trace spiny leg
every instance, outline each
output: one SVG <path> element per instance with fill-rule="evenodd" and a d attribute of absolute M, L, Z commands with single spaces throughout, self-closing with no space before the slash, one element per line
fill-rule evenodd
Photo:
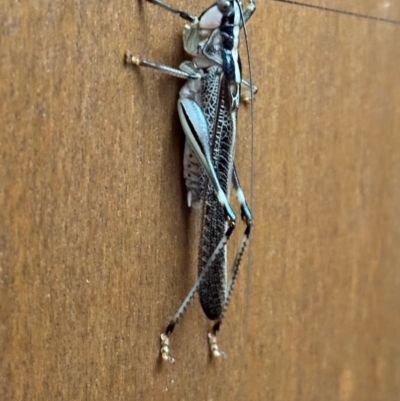
<path fill-rule="evenodd" d="M 161 350 L 160 350 L 162 359 L 173 363 L 175 362 L 174 358 L 170 355 L 169 342 L 169 337 L 172 333 L 176 325 L 177 324 L 189 305 L 195 294 L 197 292 L 202 281 L 207 274 L 213 263 L 218 255 L 223 249 L 227 243 L 235 227 L 235 222 L 227 220 L 229 224 L 229 227 L 213 252 L 204 268 L 190 291 L 163 333 L 161 335 Z M 220 356 L 223 354 L 222 351 L 220 355 L 213 354 L 216 356 Z"/>
<path fill-rule="evenodd" d="M 226 290 L 224 309 L 220 317 L 213 326 L 211 331 L 208 335 L 209 344 L 212 355 L 216 357 L 226 357 L 225 353 L 219 349 L 217 342 L 217 334 L 218 332 L 228 305 L 233 288 L 239 269 L 242 257 L 250 236 L 253 224 L 253 218 L 250 209 L 247 204 L 242 188 L 241 188 L 237 172 L 234 165 L 233 171 L 232 180 L 241 209 L 241 216 L 246 225 L 246 228 L 232 267 L 231 277 Z"/>

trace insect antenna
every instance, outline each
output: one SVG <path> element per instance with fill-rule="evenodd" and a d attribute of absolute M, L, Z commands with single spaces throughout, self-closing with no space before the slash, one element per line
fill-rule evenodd
<path fill-rule="evenodd" d="M 246 23 L 244 19 L 243 9 L 241 4 L 239 0 L 235 0 L 238 5 L 240 11 L 241 21 L 242 21 L 245 40 L 246 47 L 247 61 L 249 76 L 250 90 L 251 120 L 250 125 L 251 123 L 251 169 L 250 192 L 250 208 L 253 209 L 254 175 L 254 95 L 253 88 L 252 69 L 250 55 L 250 49 L 248 36 Z M 250 248 L 249 250 L 249 260 L 250 258 Z"/>
<path fill-rule="evenodd" d="M 254 135 L 254 96 L 253 85 L 252 68 L 250 56 L 250 48 L 248 36 L 246 23 L 244 18 L 243 11 L 242 7 L 238 0 L 235 1 L 238 3 L 242 21 L 246 47 L 247 61 L 249 75 L 250 91 L 250 106 L 251 108 L 250 113 L 251 141 L 250 145 L 251 151 L 251 160 L 250 167 L 251 171 L 250 184 L 250 209 L 253 210 L 254 204 Z M 246 278 L 246 304 L 246 312 L 247 312 L 249 299 L 250 298 L 251 278 L 250 269 L 251 269 L 253 257 L 252 250 L 252 241 L 249 241 L 248 248 L 248 264 Z M 245 314 L 245 323 L 244 325 L 246 331 L 247 326 L 248 317 L 248 313 Z M 247 333 L 245 332 L 245 337 L 247 337 Z"/>

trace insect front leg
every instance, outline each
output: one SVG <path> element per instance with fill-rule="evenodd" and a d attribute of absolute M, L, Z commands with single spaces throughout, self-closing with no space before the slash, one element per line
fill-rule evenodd
<path fill-rule="evenodd" d="M 251 103 L 251 99 L 258 93 L 258 89 L 255 85 L 249 84 L 251 83 L 246 80 L 242 79 L 241 84 L 241 99 L 244 103 L 249 104 Z"/>
<path fill-rule="evenodd" d="M 225 294 L 225 303 L 223 312 L 220 317 L 213 326 L 212 330 L 208 335 L 210 349 L 213 355 L 217 357 L 226 355 L 221 351 L 220 352 L 217 342 L 217 335 L 229 302 L 233 287 L 237 277 L 242 257 L 248 242 L 251 232 L 253 224 L 253 219 L 251 211 L 247 203 L 242 189 L 239 180 L 235 165 L 233 169 L 232 179 L 233 185 L 236 192 L 236 195 L 240 205 L 241 211 L 241 217 L 246 225 L 246 228 L 232 267 L 231 275 Z"/>
<path fill-rule="evenodd" d="M 200 75 L 195 69 L 191 69 L 187 67 L 187 63 L 182 63 L 179 69 L 162 64 L 153 62 L 148 60 L 142 59 L 136 56 L 133 56 L 128 50 L 126 54 L 125 60 L 128 65 L 138 66 L 138 67 L 142 66 L 151 68 L 168 75 L 184 79 L 199 79 Z"/>

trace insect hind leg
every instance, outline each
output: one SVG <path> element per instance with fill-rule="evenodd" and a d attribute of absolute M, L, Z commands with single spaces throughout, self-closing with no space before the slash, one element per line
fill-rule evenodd
<path fill-rule="evenodd" d="M 226 358 L 226 354 L 218 348 L 217 335 L 228 305 L 239 270 L 240 264 L 252 230 L 253 220 L 249 206 L 247 204 L 242 188 L 241 188 L 237 172 L 234 165 L 232 179 L 241 210 L 241 216 L 246 225 L 246 228 L 244 233 L 232 267 L 231 276 L 226 291 L 224 309 L 219 319 L 214 324 L 210 333 L 208 333 L 208 339 L 211 352 L 213 356 Z"/>
<path fill-rule="evenodd" d="M 229 226 L 225 233 L 219 242 L 192 288 L 181 305 L 161 336 L 161 347 L 160 351 L 162 359 L 172 363 L 176 362 L 170 353 L 169 338 L 178 322 L 186 310 L 191 301 L 198 290 L 202 281 L 208 272 L 219 253 L 223 250 L 229 239 L 235 227 L 235 222 L 227 219 Z M 217 352 L 213 352 L 213 356 L 222 356 L 225 354 L 220 350 L 218 355 Z M 218 346 L 215 338 L 215 342 L 218 352 Z"/>

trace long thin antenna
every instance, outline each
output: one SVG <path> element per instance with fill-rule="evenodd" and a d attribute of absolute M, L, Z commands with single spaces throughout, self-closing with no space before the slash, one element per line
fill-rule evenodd
<path fill-rule="evenodd" d="M 244 16 L 242 7 L 238 0 L 236 0 L 240 11 L 241 17 L 243 24 L 243 28 L 246 46 L 247 56 L 247 61 L 249 74 L 250 92 L 251 116 L 251 173 L 252 171 L 251 177 L 250 190 L 251 192 L 250 197 L 250 208 L 253 209 L 254 175 L 254 101 L 253 84 L 251 63 L 250 56 L 250 52 L 248 36 L 246 24 L 244 20 Z"/>
<path fill-rule="evenodd" d="M 245 39 L 246 45 L 248 66 L 249 76 L 250 90 L 251 110 L 251 168 L 250 191 L 250 209 L 253 210 L 254 200 L 254 101 L 253 84 L 251 64 L 250 58 L 250 54 L 249 43 L 247 31 L 246 24 L 244 20 L 243 10 L 241 5 L 238 0 L 236 0 L 240 10 L 241 15 L 241 19 L 243 23 L 243 28 Z M 248 306 L 250 294 L 251 280 L 251 276 L 250 272 L 252 264 L 252 240 L 250 240 L 248 246 L 248 265 L 246 277 L 246 301 L 245 326 L 247 329 L 248 315 Z M 247 331 L 246 329 L 245 337 L 247 337 Z"/>

